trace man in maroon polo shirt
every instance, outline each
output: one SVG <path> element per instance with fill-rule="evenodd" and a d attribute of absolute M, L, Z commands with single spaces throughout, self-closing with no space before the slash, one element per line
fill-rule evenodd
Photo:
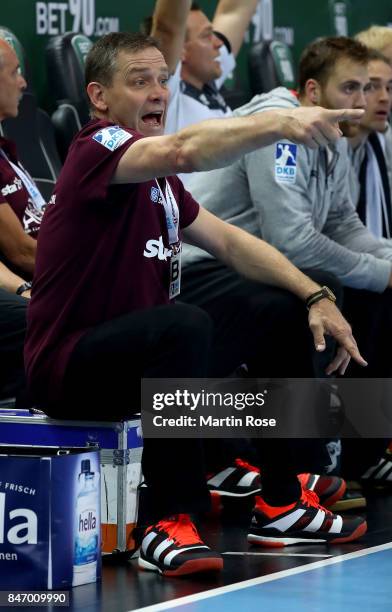
<path fill-rule="evenodd" d="M 24 392 L 23 348 L 26 324 L 26 312 L 27 300 L 30 296 L 30 282 L 26 282 L 32 276 L 35 257 L 36 239 L 42 214 L 26 188 L 23 179 L 27 174 L 19 164 L 14 144 L 5 138 L 0 137 L 0 399 L 17 396 L 17 401 Z M 26 84 L 19 68 L 19 61 L 14 51 L 4 40 L 0 38 L 0 120 L 17 116 L 19 102 Z"/>
<path fill-rule="evenodd" d="M 360 117 L 361 111 L 338 112 L 313 109 L 267 113 L 249 118 L 213 120 L 187 128 L 173 135 L 162 136 L 168 100 L 168 68 L 154 40 L 141 35 L 114 33 L 101 38 L 87 55 L 86 80 L 93 118 L 74 140 L 41 226 L 33 293 L 29 311 L 25 358 L 30 388 L 47 413 L 60 418 L 117 419 L 128 417 L 139 409 L 138 397 L 141 377 L 205 377 L 208 372 L 208 358 L 213 358 L 221 338 L 215 336 L 211 319 L 200 308 L 172 302 L 180 293 L 180 259 L 182 238 L 208 250 L 248 278 L 282 286 L 310 303 L 309 320 L 317 351 L 325 348 L 324 333 L 333 334 L 341 346 L 330 369 L 344 371 L 351 356 L 365 366 L 349 327 L 328 294 L 288 262 L 279 252 L 244 232 L 225 223 L 199 207 L 174 174 L 223 166 L 244 153 L 283 137 L 314 147 L 339 138 L 338 120 Z M 189 514 L 205 508 L 209 501 L 199 440 L 161 440 L 145 438 L 142 465 L 149 494 L 149 525 L 143 536 L 139 566 L 170 576 L 222 568 L 222 558 L 200 540 Z M 354 540 L 367 529 L 363 519 L 345 520 L 318 509 L 314 499 L 304 492 L 287 511 L 300 507 L 304 525 L 313 521 L 314 513 L 324 512 L 328 531 L 320 541 Z M 248 342 L 258 342 L 256 328 Z M 234 338 L 230 357 L 236 359 Z"/>
<path fill-rule="evenodd" d="M 33 180 L 18 161 L 16 149 L 14 143 L 4 138 L 0 139 L 0 259 L 16 272 L 27 278 L 31 278 L 34 270 L 36 247 L 36 240 L 42 217 L 45 202 Z M 12 117 L 16 117 L 18 113 L 18 105 L 26 85 L 25 80 L 20 71 L 19 61 L 15 52 L 5 40 L 0 39 L 0 121 Z"/>

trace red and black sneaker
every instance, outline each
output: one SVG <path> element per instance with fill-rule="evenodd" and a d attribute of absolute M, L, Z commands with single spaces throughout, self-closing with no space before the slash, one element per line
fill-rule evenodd
<path fill-rule="evenodd" d="M 215 474 L 207 476 L 207 485 L 211 493 L 217 495 L 231 497 L 246 497 L 254 495 L 260 492 L 261 488 L 260 479 L 260 470 L 245 461 L 241 459 L 237 458 L 232 466 L 226 468 Z"/>
<path fill-rule="evenodd" d="M 317 495 L 312 491 L 303 489 L 301 499 L 285 507 L 276 507 L 268 505 L 261 497 L 257 498 L 252 520 L 251 526 L 248 532 L 248 541 L 253 544 L 264 546 L 279 547 L 290 545 L 308 543 L 320 544 L 324 543 L 331 544 L 349 542 L 355 540 L 363 535 L 367 529 L 366 521 L 359 517 L 343 517 L 332 513 L 320 505 Z"/>
<path fill-rule="evenodd" d="M 369 468 L 365 472 L 361 477 L 363 486 L 366 486 L 380 488 L 392 488 L 392 442 L 377 463 Z"/>
<path fill-rule="evenodd" d="M 208 571 L 221 571 L 223 567 L 223 557 L 218 553 L 213 551 L 203 542 L 188 514 L 179 514 L 162 520 L 146 529 L 141 545 L 138 563 L 140 569 L 154 571 L 167 576 L 179 576 Z"/>
<path fill-rule="evenodd" d="M 302 474 L 298 474 L 298 478 L 303 488 L 313 491 L 317 494 L 321 506 L 328 508 L 340 500 L 346 492 L 346 483 L 344 479 L 337 476 L 320 475 L 316 474 L 304 473 Z"/>

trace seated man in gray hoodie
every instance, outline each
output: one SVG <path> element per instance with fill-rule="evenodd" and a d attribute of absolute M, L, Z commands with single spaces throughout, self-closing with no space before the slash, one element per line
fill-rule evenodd
<path fill-rule="evenodd" d="M 374 237 L 362 223 L 355 210 L 349 193 L 347 140 L 342 139 L 338 144 L 313 151 L 284 140 L 278 143 L 248 154 L 229 167 L 193 177 L 189 188 L 198 201 L 222 218 L 245 229 L 275 246 L 301 269 L 315 268 L 336 275 L 344 286 L 344 308 L 356 334 L 359 338 L 369 364 L 365 377 L 390 377 L 392 369 L 390 359 L 384 359 L 392 334 L 392 242 Z M 239 115 L 248 115 L 269 109 L 319 105 L 334 109 L 349 106 L 356 108 L 366 108 L 365 93 L 369 83 L 368 72 L 369 50 L 361 43 L 345 37 L 318 39 L 306 48 L 301 59 L 299 74 L 300 82 L 299 97 L 283 88 L 256 97 L 248 104 L 234 112 Z M 187 273 L 195 279 L 208 255 L 189 246 L 185 256 L 185 285 Z M 345 136 L 355 136 L 359 124 L 346 122 L 340 126 Z M 350 370 L 352 376 L 363 376 L 362 371 L 353 364 Z"/>
<path fill-rule="evenodd" d="M 218 329 L 227 330 L 235 312 L 238 342 L 244 348 L 249 375 L 256 376 L 305 378 L 320 374 L 331 361 L 334 347 L 328 342 L 328 350 L 321 355 L 315 353 L 301 302 L 287 291 L 276 287 L 247 281 L 218 261 L 210 262 L 206 270 L 195 269 L 196 279 L 187 274 L 182 289 L 182 300 L 201 307 L 208 312 Z M 171 95 L 165 129 L 165 133 L 173 133 L 182 127 L 199 122 L 203 119 L 222 118 L 232 113 L 218 91 L 235 63 L 235 58 L 241 46 L 246 28 L 257 4 L 256 0 L 218 0 L 212 23 L 194 1 L 188 0 L 157 0 L 151 24 L 145 24 L 159 42 L 171 75 L 168 84 Z M 208 469 L 208 485 L 212 493 L 224 496 L 238 496 L 239 492 L 252 494 L 259 482 L 253 468 L 247 470 L 245 461 L 237 460 L 239 456 L 249 458 L 249 449 L 237 440 L 205 440 Z M 307 460 L 312 455 L 311 469 L 318 472 L 329 459 L 318 443 L 308 443 Z M 310 274 L 311 278 L 321 285 L 330 287 L 340 302 L 340 285 L 336 278 L 326 273 Z M 222 368 L 230 349 L 229 343 L 223 347 L 216 363 Z M 257 355 L 252 354 L 249 338 L 254 336 L 258 329 Z M 182 174 L 181 179 L 187 187 L 191 174 Z M 245 327 L 239 320 L 245 310 L 248 314 Z M 219 376 L 223 374 L 224 369 L 214 369 L 210 375 Z M 288 463 L 286 453 L 282 452 L 282 462 Z M 226 336 L 232 342 L 232 333 Z M 248 482 L 250 486 L 244 487 L 243 482 Z M 322 488 L 322 478 L 317 485 Z M 277 482 L 275 488 L 281 488 Z"/>

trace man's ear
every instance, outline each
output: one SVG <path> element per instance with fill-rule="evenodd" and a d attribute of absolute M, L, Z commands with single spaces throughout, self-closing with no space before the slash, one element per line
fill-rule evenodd
<path fill-rule="evenodd" d="M 90 82 L 87 86 L 87 93 L 93 107 L 102 112 L 106 112 L 108 108 L 105 98 L 105 94 L 106 88 L 98 82 Z"/>
<path fill-rule="evenodd" d="M 321 89 L 319 83 L 314 79 L 308 79 L 305 85 L 305 95 L 307 100 L 311 103 L 315 105 L 319 105 L 321 100 Z"/>
<path fill-rule="evenodd" d="M 180 60 L 182 64 L 186 63 L 188 56 L 188 51 L 187 42 L 185 39 L 183 44 L 180 56 Z"/>

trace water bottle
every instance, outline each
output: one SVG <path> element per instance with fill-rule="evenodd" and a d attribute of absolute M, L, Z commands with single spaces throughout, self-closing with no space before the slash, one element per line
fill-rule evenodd
<path fill-rule="evenodd" d="M 73 586 L 84 584 L 96 581 L 97 567 L 97 560 L 100 553 L 99 546 L 99 534 L 100 526 L 99 505 L 98 474 L 91 471 L 90 459 L 85 459 L 81 461 L 81 470 L 78 477 L 78 491 L 76 503 L 76 514 L 75 519 L 74 542 Z"/>

